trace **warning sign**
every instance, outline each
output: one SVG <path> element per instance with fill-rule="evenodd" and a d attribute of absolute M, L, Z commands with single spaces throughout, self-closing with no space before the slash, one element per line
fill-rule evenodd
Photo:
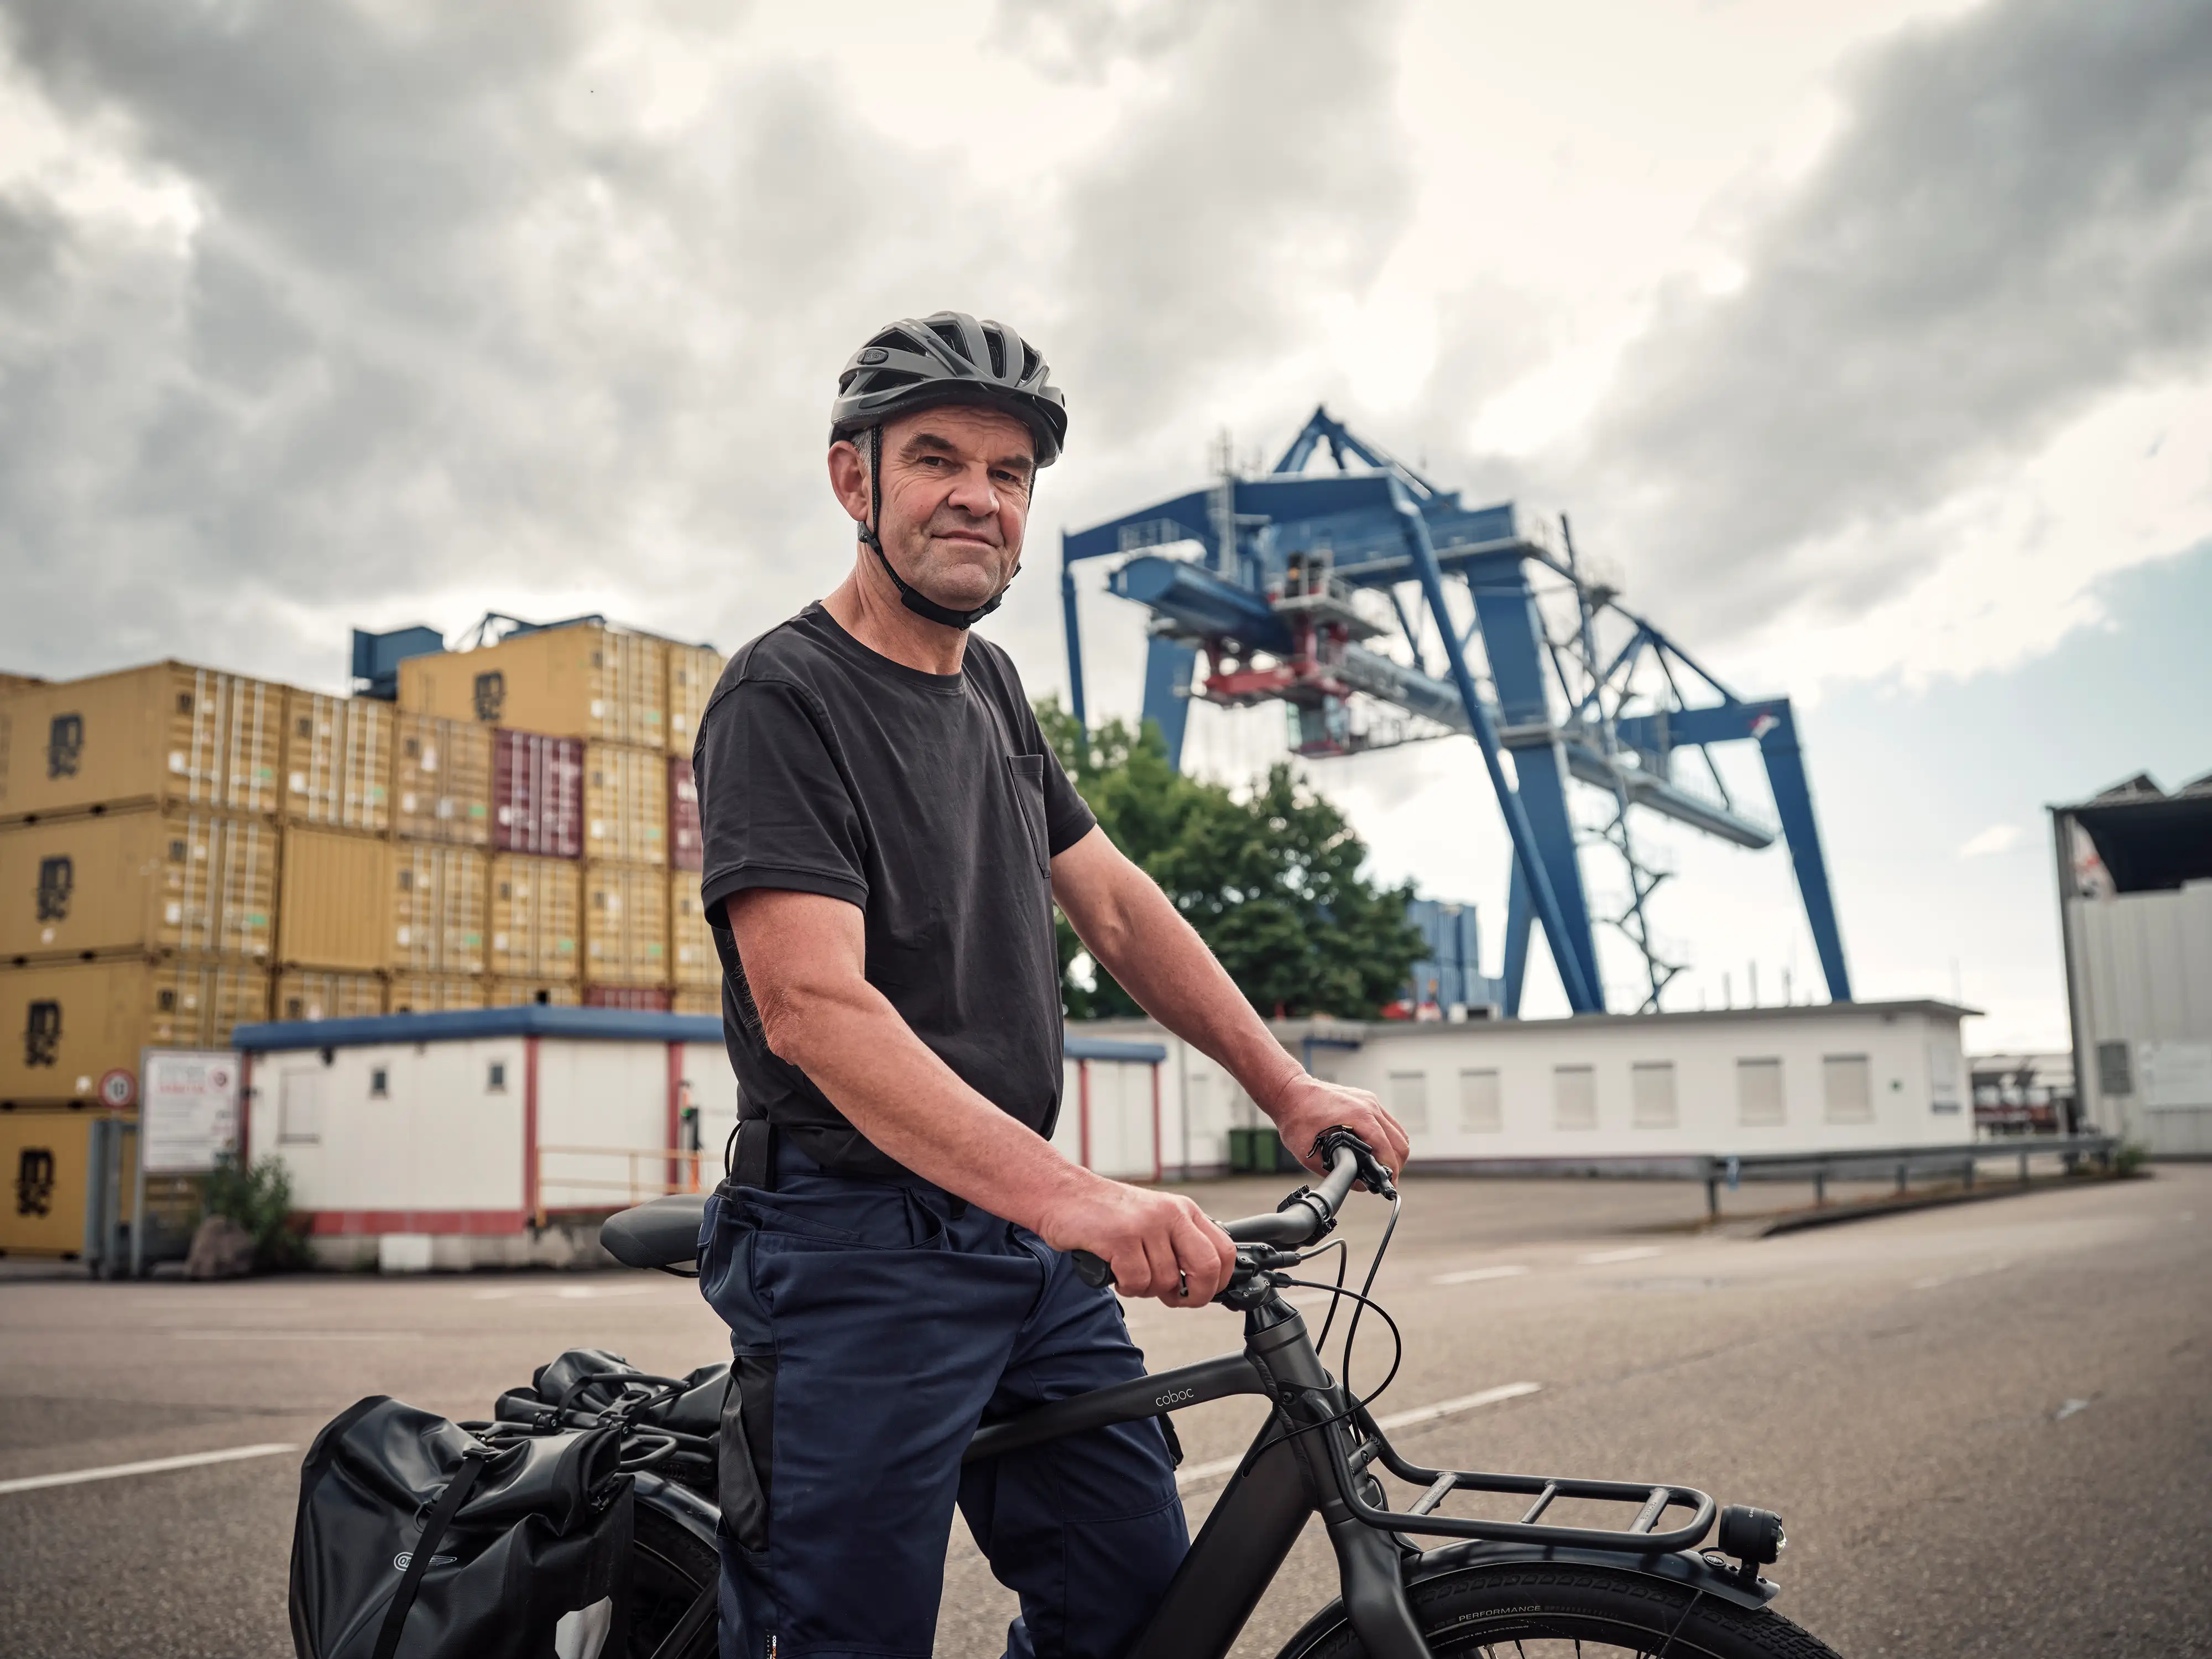
<path fill-rule="evenodd" d="M 240 1055 L 235 1052 L 147 1049 L 143 1055 L 141 1126 L 143 1170 L 150 1173 L 203 1173 L 213 1169 L 220 1158 L 236 1150 L 239 1108 Z"/>

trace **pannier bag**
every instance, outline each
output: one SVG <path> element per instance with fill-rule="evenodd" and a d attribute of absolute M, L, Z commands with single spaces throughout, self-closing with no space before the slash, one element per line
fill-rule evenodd
<path fill-rule="evenodd" d="M 624 1428 L 624 1468 L 647 1469 L 711 1497 L 714 1494 L 717 1442 L 731 1369 L 727 1362 L 700 1367 L 680 1379 L 641 1372 L 621 1356 L 602 1349 L 570 1349 L 537 1370 L 531 1383 L 507 1389 L 495 1403 L 494 1416 L 502 1424 L 533 1425 L 542 1428 L 587 1428 L 617 1422 Z"/>
<path fill-rule="evenodd" d="M 622 1424 L 573 1430 L 511 1424 L 462 1425 L 385 1396 L 361 1401 L 321 1431 L 305 1460 L 290 1569 L 290 1622 L 299 1659 L 610 1659 L 625 1650 L 634 1510 L 631 1477 L 623 1468 Z"/>

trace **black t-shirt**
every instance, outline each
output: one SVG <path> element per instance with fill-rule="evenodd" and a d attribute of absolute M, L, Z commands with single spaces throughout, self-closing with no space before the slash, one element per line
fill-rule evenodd
<path fill-rule="evenodd" d="M 935 676 L 892 661 L 861 645 L 817 605 L 743 646 L 727 665 L 701 720 L 694 758 L 703 835 L 702 902 L 723 966 L 726 1042 L 743 1091 L 744 1116 L 769 1116 L 816 1160 L 848 1174 L 896 1175 L 900 1167 L 867 1142 L 802 1073 L 769 1051 L 721 908 L 730 896 L 757 887 L 817 893 L 852 902 L 865 913 L 866 975 L 927 1046 L 980 1094 L 1042 1134 L 1050 1135 L 1062 1091 L 1063 1027 L 1048 863 L 1096 824 L 1046 743 L 1006 652 L 971 634 L 959 675 Z"/>

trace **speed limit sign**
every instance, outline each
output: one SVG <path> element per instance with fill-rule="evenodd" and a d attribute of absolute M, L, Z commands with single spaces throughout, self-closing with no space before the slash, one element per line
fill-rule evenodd
<path fill-rule="evenodd" d="M 101 1103 L 112 1109 L 122 1109 L 134 1105 L 137 1097 L 137 1082 L 134 1074 L 126 1068 L 114 1068 L 105 1073 L 100 1079 L 98 1091 Z"/>

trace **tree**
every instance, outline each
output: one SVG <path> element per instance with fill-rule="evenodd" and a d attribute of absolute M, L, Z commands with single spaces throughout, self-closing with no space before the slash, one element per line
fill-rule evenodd
<path fill-rule="evenodd" d="M 1110 839 L 1154 879 L 1217 956 L 1255 1008 L 1265 1015 L 1327 1013 L 1364 1018 L 1400 994 L 1425 945 L 1405 915 L 1413 887 L 1378 888 L 1360 872 L 1368 852 L 1341 813 L 1284 763 L 1278 763 L 1240 799 L 1225 787 L 1183 776 L 1170 763 L 1157 731 L 1111 721 L 1085 737 L 1054 696 L 1036 704 L 1043 732 Z M 1058 921 L 1064 999 L 1072 1018 L 1103 1018 L 1141 1013 L 1133 999 L 1095 963 L 1085 984 L 1081 945 L 1063 917 Z"/>

